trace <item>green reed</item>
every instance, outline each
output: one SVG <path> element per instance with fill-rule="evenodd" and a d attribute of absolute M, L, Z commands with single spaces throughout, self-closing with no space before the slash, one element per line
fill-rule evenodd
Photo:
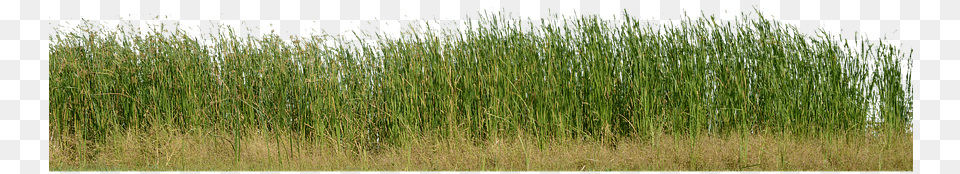
<path fill-rule="evenodd" d="M 644 138 L 659 135 L 689 136 L 773 132 L 815 137 L 844 134 L 905 133 L 911 125 L 912 111 L 910 76 L 911 58 L 889 43 L 872 43 L 860 36 L 848 42 L 822 30 L 817 36 L 802 35 L 795 27 L 770 20 L 758 12 L 757 19 L 742 18 L 726 22 L 705 16 L 695 19 L 687 18 L 678 25 L 665 25 L 659 30 L 625 13 L 616 20 L 603 20 L 595 16 L 534 21 L 515 19 L 503 14 L 488 14 L 464 23 L 469 27 L 444 31 L 433 26 L 415 27 L 395 37 L 375 33 L 375 39 L 363 41 L 359 35 L 353 37 L 322 35 L 284 39 L 273 33 L 258 37 L 236 35 L 233 28 L 222 26 L 209 45 L 174 26 L 150 26 L 145 35 L 128 25 L 109 30 L 87 23 L 72 31 L 61 31 L 51 36 L 50 57 L 51 138 L 74 136 L 90 142 L 128 130 L 161 127 L 182 132 L 228 132 L 238 139 L 256 130 L 317 141 L 332 141 L 365 150 L 420 136 L 467 137 L 480 142 L 493 136 L 533 135 L 539 139 L 588 139 L 606 141 L 624 137 Z"/>

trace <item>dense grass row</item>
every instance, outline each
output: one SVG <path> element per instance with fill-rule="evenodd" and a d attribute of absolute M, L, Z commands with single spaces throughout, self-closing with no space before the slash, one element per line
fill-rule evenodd
<path fill-rule="evenodd" d="M 237 35 L 226 26 L 209 45 L 173 26 L 153 26 L 142 36 L 133 28 L 102 29 L 91 24 L 51 36 L 50 57 L 51 138 L 70 136 L 92 141 L 129 130 L 162 127 L 185 132 L 226 131 L 240 138 L 248 128 L 316 140 L 371 144 L 427 135 L 466 137 L 481 141 L 492 136 L 533 135 L 541 139 L 614 139 L 620 137 L 648 138 L 654 135 L 692 136 L 737 133 L 775 132 L 810 137 L 844 134 L 871 135 L 879 131 L 904 133 L 910 130 L 912 115 L 910 72 L 911 59 L 890 43 L 871 43 L 861 37 L 848 42 L 822 30 L 818 36 L 802 35 L 796 28 L 763 17 L 723 22 L 709 17 L 685 20 L 678 25 L 665 25 L 658 30 L 625 13 L 616 24 L 590 16 L 526 23 L 500 14 L 483 16 L 466 30 L 439 30 L 432 27 L 416 28 L 395 38 L 376 34 L 374 42 L 354 42 L 355 38 L 320 35 L 285 40 L 274 34 L 257 37 Z"/>

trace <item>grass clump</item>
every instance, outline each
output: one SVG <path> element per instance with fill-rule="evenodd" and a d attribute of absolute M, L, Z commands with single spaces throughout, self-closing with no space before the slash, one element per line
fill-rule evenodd
<path fill-rule="evenodd" d="M 132 27 L 107 30 L 88 23 L 72 31 L 60 31 L 50 39 L 51 147 L 72 155 L 76 165 L 99 161 L 92 154 L 105 153 L 94 148 L 133 131 L 152 130 L 204 139 L 230 145 L 234 161 L 241 161 L 249 140 L 271 140 L 274 150 L 264 153 L 281 166 L 308 143 L 324 143 L 361 156 L 381 153 L 385 149 L 402 149 L 419 139 L 460 140 L 482 147 L 493 140 L 516 137 L 522 149 L 547 149 L 567 140 L 599 142 L 615 148 L 623 141 L 656 144 L 665 138 L 692 139 L 686 146 L 695 147 L 698 138 L 739 136 L 741 140 L 754 136 L 767 135 L 824 141 L 848 137 L 902 137 L 911 135 L 912 105 L 910 78 L 911 58 L 889 43 L 872 43 L 858 35 L 851 43 L 822 30 L 816 37 L 802 34 L 794 27 L 768 19 L 758 12 L 758 19 L 746 18 L 725 22 L 704 16 L 656 29 L 625 13 L 616 21 L 601 20 L 597 16 L 521 22 L 502 14 L 483 15 L 479 20 L 468 20 L 466 29 L 440 30 L 428 25 L 394 36 L 374 34 L 375 41 L 361 41 L 359 37 L 317 35 L 284 39 L 272 33 L 259 37 L 236 35 L 233 29 L 223 26 L 208 45 L 175 26 L 153 26 L 140 36 Z M 524 154 L 528 169 L 536 155 Z M 882 159 L 868 170 L 884 170 Z M 750 148 L 741 148 L 741 158 Z"/>

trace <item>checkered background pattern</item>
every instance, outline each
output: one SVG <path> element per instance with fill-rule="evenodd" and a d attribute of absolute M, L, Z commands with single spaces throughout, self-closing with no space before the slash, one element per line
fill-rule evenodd
<path fill-rule="evenodd" d="M 516 16 L 537 20 L 552 13 L 568 15 L 579 14 L 597 14 L 608 20 L 625 9 L 630 14 L 655 23 L 667 23 L 678 20 L 685 11 L 696 18 L 698 12 L 732 20 L 742 12 L 752 13 L 754 7 L 778 20 L 795 25 L 804 32 L 812 34 L 817 28 L 822 27 L 836 34 L 852 35 L 855 31 L 864 32 L 874 39 L 885 37 L 894 44 L 900 43 L 905 50 L 913 49 L 914 66 L 912 83 L 915 87 L 914 150 L 914 173 L 960 173 L 960 71 L 960 9 L 960 0 L 826 0 L 812 1 L 790 0 L 773 1 L 753 0 L 508 0 L 493 1 L 445 0 L 275 0 L 268 1 L 250 0 L 141 0 L 137 1 L 119 0 L 0 0 L 0 173 L 49 173 L 49 118 L 49 79 L 48 36 L 60 25 L 79 24 L 82 19 L 100 22 L 108 25 L 129 23 L 138 27 L 148 24 L 180 22 L 182 26 L 197 26 L 189 31 L 201 33 L 215 31 L 209 28 L 222 24 L 240 28 L 252 28 L 246 34 L 258 35 L 272 31 L 282 36 L 307 36 L 314 32 L 341 33 L 356 29 L 371 32 L 393 32 L 417 19 L 435 20 L 452 24 L 469 16 L 475 18 L 477 13 L 501 11 L 510 12 Z"/>

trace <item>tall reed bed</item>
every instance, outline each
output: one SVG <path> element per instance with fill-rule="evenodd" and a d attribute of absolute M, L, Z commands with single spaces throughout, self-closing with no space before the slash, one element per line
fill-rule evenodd
<path fill-rule="evenodd" d="M 284 39 L 272 33 L 258 37 L 236 35 L 233 29 L 223 26 L 210 45 L 174 26 L 152 26 L 141 36 L 131 25 L 108 29 L 88 23 L 72 31 L 61 31 L 51 37 L 50 52 L 51 138 L 73 137 L 92 142 L 133 129 L 141 130 L 156 127 L 183 132 L 223 132 L 241 139 L 255 130 L 308 140 L 329 141 L 371 149 L 420 136 L 463 137 L 481 142 L 493 136 L 503 137 L 532 135 L 541 141 L 555 139 L 615 140 L 626 137 L 646 139 L 661 135 L 692 136 L 770 132 L 809 137 L 841 135 L 869 136 L 910 133 L 912 114 L 910 76 L 911 58 L 889 42 L 872 43 L 860 36 L 849 42 L 822 30 L 817 36 L 804 35 L 792 26 L 769 19 L 758 12 L 759 19 L 742 18 L 725 22 L 709 17 L 687 18 L 678 25 L 665 25 L 658 30 L 625 12 L 616 20 L 603 20 L 593 15 L 525 23 L 503 14 L 490 14 L 465 22 L 466 28 L 444 31 L 428 24 L 391 37 L 376 33 L 373 41 L 360 42 L 357 37 L 317 35 Z"/>

